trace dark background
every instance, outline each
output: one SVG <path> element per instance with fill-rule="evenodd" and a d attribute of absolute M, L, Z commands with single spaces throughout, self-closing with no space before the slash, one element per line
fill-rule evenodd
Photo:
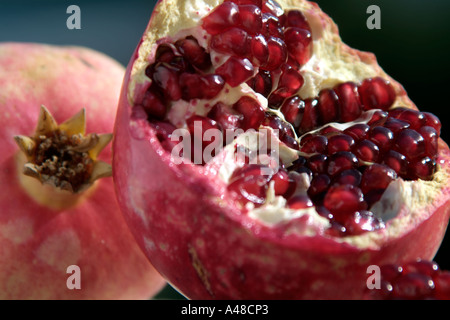
<path fill-rule="evenodd" d="M 341 36 L 346 43 L 355 48 L 376 53 L 379 63 L 387 73 L 404 85 L 410 97 L 420 109 L 432 112 L 438 116 L 443 124 L 442 137 L 449 142 L 450 129 L 446 126 L 448 122 L 449 94 L 448 82 L 450 71 L 449 53 L 450 45 L 450 20 L 448 16 L 450 9 L 450 1 L 439 0 L 370 0 L 322 0 L 316 2 L 332 17 L 339 26 Z M 44 0 L 40 1 L 26 0 L 0 0 L 0 41 L 14 41 L 86 46 L 108 54 L 123 64 L 127 64 L 147 24 L 156 0 L 128 0 L 124 1 L 112 0 Z M 369 16 L 366 12 L 368 5 L 377 4 L 381 10 L 381 30 L 369 30 L 366 26 L 366 21 Z M 74 4 L 81 8 L 81 30 L 68 30 L 65 22 L 69 16 L 66 12 L 67 7 Z M 435 259 L 442 268 L 450 269 L 450 231 Z M 181 297 L 168 286 L 157 298 L 172 299 Z"/>

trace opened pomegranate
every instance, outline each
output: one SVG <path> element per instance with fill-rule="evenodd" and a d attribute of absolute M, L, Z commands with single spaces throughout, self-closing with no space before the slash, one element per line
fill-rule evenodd
<path fill-rule="evenodd" d="M 419 111 L 401 86 L 379 67 L 373 54 L 353 50 L 341 42 L 336 24 L 314 3 L 300 0 L 166 1 L 158 3 L 127 71 L 116 122 L 113 165 L 118 199 L 133 232 L 152 263 L 175 288 L 191 299 L 240 299 L 361 298 L 366 286 L 367 266 L 401 263 L 418 258 L 431 259 L 440 245 L 449 217 L 449 150 L 440 137 L 441 123 L 433 114 Z"/>
<path fill-rule="evenodd" d="M 136 243 L 125 222 L 115 199 L 110 163 L 111 151 L 109 145 L 124 68 L 107 56 L 87 48 L 73 47 L 59 47 L 39 44 L 3 43 L 0 47 L 0 104 L 2 112 L 0 119 L 0 146 L 3 157 L 0 166 L 1 193 L 0 200 L 0 299 L 148 299 L 158 292 L 165 282 L 149 263 Z"/>

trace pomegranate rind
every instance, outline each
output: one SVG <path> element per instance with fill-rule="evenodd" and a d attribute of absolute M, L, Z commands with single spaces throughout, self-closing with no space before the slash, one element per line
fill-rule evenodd
<path fill-rule="evenodd" d="M 3 114 L 0 118 L 0 142 L 3 158 L 0 164 L 0 179 L 2 186 L 0 197 L 0 283 L 0 299 L 147 299 L 155 295 L 165 285 L 165 281 L 150 264 L 137 245 L 124 220 L 116 200 L 112 178 L 105 178 L 97 181 L 76 206 L 62 210 L 52 210 L 33 201 L 23 189 L 19 177 L 23 169 L 17 165 L 16 157 L 21 152 L 14 141 L 14 135 L 33 135 L 37 123 L 41 105 L 45 105 L 60 124 L 85 107 L 87 111 L 87 133 L 112 133 L 118 98 L 125 70 L 118 62 L 99 52 L 83 47 L 64 47 L 30 43 L 1 43 L 0 48 L 0 106 Z M 71 275 L 66 269 L 73 264 L 80 267 L 81 290 L 70 290 L 65 283 Z M 111 163 L 111 147 L 106 147 L 98 158 Z"/>
<path fill-rule="evenodd" d="M 360 299 L 367 283 L 367 266 L 406 261 L 418 258 L 431 259 L 437 251 L 445 232 L 449 217 L 448 163 L 450 155 L 445 143 L 440 140 L 439 173 L 433 181 L 420 188 L 419 195 L 425 195 L 420 199 L 416 199 L 413 215 L 409 206 L 400 207 L 396 217 L 388 222 L 386 228 L 359 236 L 339 238 L 328 236 L 307 217 L 272 227 L 268 227 L 245 215 L 232 199 L 226 196 L 226 184 L 217 178 L 218 170 L 213 164 L 202 167 L 189 164 L 172 165 L 169 153 L 164 151 L 146 120 L 131 117 L 133 102 L 148 80 L 142 77 L 145 67 L 152 59 L 154 46 L 158 39 L 168 37 L 197 22 L 183 15 L 184 2 L 167 0 L 158 3 L 143 38 L 128 66 L 116 119 L 113 164 L 117 196 L 126 218 L 140 245 L 152 263 L 175 288 L 191 299 Z M 379 67 L 373 54 L 355 50 L 342 43 L 335 23 L 312 2 L 298 1 L 278 1 L 284 8 L 299 7 L 308 18 L 315 36 L 314 48 L 328 54 L 337 64 L 338 70 L 351 65 L 342 78 L 309 86 L 311 95 L 323 88 L 332 87 L 337 82 L 349 80 L 358 81 L 368 77 L 381 76 L 391 81 L 397 93 L 397 104 L 416 109 L 401 85 L 390 77 Z M 192 2 L 212 7 L 220 1 Z M 313 76 L 304 80 L 316 83 Z"/>

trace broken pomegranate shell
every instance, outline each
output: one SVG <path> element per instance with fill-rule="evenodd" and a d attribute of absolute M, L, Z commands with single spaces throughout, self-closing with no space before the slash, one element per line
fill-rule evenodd
<path fill-rule="evenodd" d="M 419 258 L 431 260 L 440 245 L 449 220 L 449 148 L 439 137 L 441 124 L 435 116 L 418 110 L 401 85 L 382 70 L 373 54 L 354 50 L 341 41 L 336 24 L 314 3 L 300 0 L 231 0 L 184 1 L 167 0 L 158 2 L 142 40 L 128 66 L 116 120 L 113 164 L 118 200 L 134 235 L 152 263 L 175 288 L 190 299 L 323 299 L 362 298 L 366 283 L 368 266 L 401 263 Z M 194 141 L 180 148 L 180 132 L 192 133 Z M 149 92 L 159 96 L 159 103 L 149 104 L 145 98 Z M 205 86 L 200 79 L 214 76 L 218 85 Z M 202 63 L 191 60 L 194 51 Z M 209 97 L 200 95 L 202 85 Z M 189 151 L 200 152 L 199 160 Z M 167 106 L 165 112 L 160 112 L 160 104 Z M 188 40 L 192 47 L 180 46 Z M 160 68 L 164 68 L 166 76 L 161 77 Z M 211 153 L 212 145 L 221 146 Z M 193 79 L 189 84 L 182 79 Z"/>

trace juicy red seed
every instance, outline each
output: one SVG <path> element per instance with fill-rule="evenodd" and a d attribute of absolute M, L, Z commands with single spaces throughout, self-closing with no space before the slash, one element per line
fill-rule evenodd
<path fill-rule="evenodd" d="M 220 76 L 215 74 L 208 74 L 203 77 L 204 82 L 206 83 L 206 87 L 202 88 L 204 89 L 204 98 L 207 99 L 211 99 L 217 96 L 219 93 L 223 88 L 225 84 L 225 83 L 224 79 Z"/>
<path fill-rule="evenodd" d="M 325 136 L 321 135 L 316 135 L 318 136 L 314 136 L 307 140 L 306 140 L 303 144 L 301 140 L 301 146 L 300 150 L 305 153 L 325 153 L 327 149 L 328 141 L 328 140 Z"/>
<path fill-rule="evenodd" d="M 239 24 L 239 7 L 235 3 L 231 2 L 225 2 L 218 6 L 203 19 L 203 28 L 209 33 L 213 35 L 218 34 L 231 27 L 235 26 Z"/>
<path fill-rule="evenodd" d="M 283 35 L 283 31 L 278 18 L 272 14 L 268 13 L 263 13 L 262 17 L 263 25 L 263 32 L 264 36 L 269 37 L 274 36 L 272 37 L 281 38 Z"/>
<path fill-rule="evenodd" d="M 156 51 L 155 56 L 155 61 L 158 62 L 164 62 L 169 63 L 175 58 L 177 49 L 173 44 L 168 43 L 164 43 L 159 45 Z"/>
<path fill-rule="evenodd" d="M 267 40 L 267 45 L 269 54 L 266 63 L 262 64 L 261 67 L 263 70 L 267 70 L 272 71 L 279 68 L 282 64 L 286 63 L 287 59 L 287 49 L 284 41 L 279 38 L 275 37 L 269 37 Z"/>
<path fill-rule="evenodd" d="M 437 132 L 433 127 L 429 126 L 424 126 L 419 129 L 419 134 L 424 138 L 425 142 L 425 154 L 430 157 L 434 157 L 437 155 L 438 147 L 438 139 L 439 137 Z"/>
<path fill-rule="evenodd" d="M 214 106 L 208 114 L 208 117 L 214 120 L 225 130 L 230 129 L 228 130 L 233 130 L 239 128 L 242 120 L 243 120 L 244 116 L 233 109 L 233 108 L 220 102 Z"/>
<path fill-rule="evenodd" d="M 372 116 L 372 117 L 368 122 L 367 124 L 372 127 L 373 126 L 381 126 L 384 124 L 388 117 L 388 113 L 385 111 L 379 110 L 375 110 L 375 111 Z"/>
<path fill-rule="evenodd" d="M 319 94 L 318 100 L 319 102 L 318 106 L 318 110 L 322 124 L 338 121 L 340 118 L 339 104 L 339 100 L 337 95 L 334 90 L 330 89 L 323 89 Z"/>
<path fill-rule="evenodd" d="M 345 170 L 355 168 L 358 166 L 358 160 L 356 156 L 352 153 L 347 151 L 339 151 L 330 156 L 329 155 L 327 166 L 327 172 L 330 176 L 334 176 L 339 173 Z"/>
<path fill-rule="evenodd" d="M 419 299 L 431 296 L 434 288 L 434 283 L 431 277 L 417 273 L 410 273 L 396 279 L 393 284 L 393 288 L 392 297 L 399 299 Z"/>
<path fill-rule="evenodd" d="M 326 171 L 327 165 L 327 156 L 323 154 L 315 154 L 308 159 L 307 163 L 307 167 L 314 173 L 323 173 Z"/>
<path fill-rule="evenodd" d="M 328 140 L 328 154 L 332 154 L 339 151 L 350 151 L 355 142 L 353 138 L 351 136 L 344 134 L 338 134 L 331 136 Z"/>
<path fill-rule="evenodd" d="M 360 186 L 365 195 L 366 194 L 371 191 L 384 191 L 388 186 L 391 182 L 397 178 L 396 172 L 392 169 L 384 165 L 375 163 L 366 168 L 363 173 Z"/>
<path fill-rule="evenodd" d="M 179 78 L 176 70 L 172 67 L 164 63 L 158 64 L 155 68 L 153 75 L 153 79 L 158 86 L 162 89 L 166 98 L 175 101 L 180 100 L 182 95 L 181 90 L 179 83 Z"/>
<path fill-rule="evenodd" d="M 361 97 L 362 104 L 363 104 L 366 110 L 371 109 L 378 109 L 387 110 L 391 107 L 394 102 L 396 98 L 396 94 L 394 89 L 390 82 L 379 77 L 368 79 L 363 81 L 359 88 L 359 93 Z"/>
<path fill-rule="evenodd" d="M 289 27 L 294 27 L 311 31 L 309 24 L 306 18 L 302 12 L 298 10 L 291 10 L 287 12 L 286 17 L 286 26 Z"/>
<path fill-rule="evenodd" d="M 432 261 L 428 261 L 419 259 L 418 260 L 408 263 L 403 266 L 403 270 L 402 272 L 404 275 L 410 273 L 418 273 L 432 277 L 438 273 L 439 269 L 439 267 L 437 263 Z"/>
<path fill-rule="evenodd" d="M 410 125 L 408 122 L 398 119 L 392 118 L 388 118 L 385 122 L 383 126 L 383 127 L 387 128 L 393 132 L 394 136 L 395 136 L 401 131 L 410 127 Z"/>
<path fill-rule="evenodd" d="M 432 180 L 435 173 L 437 169 L 435 160 L 428 157 L 424 158 L 414 162 L 410 163 L 409 170 L 409 174 L 410 178 L 414 180 L 418 178 L 422 179 L 423 180 Z"/>
<path fill-rule="evenodd" d="M 170 140 L 172 134 L 175 129 L 176 131 L 176 127 L 169 123 L 167 122 L 153 121 L 152 120 L 151 125 L 154 129 L 157 137 L 160 142 L 167 140 Z"/>
<path fill-rule="evenodd" d="M 292 27 L 288 27 L 284 32 L 284 37 L 288 52 L 290 56 L 302 66 L 311 58 L 312 52 L 312 36 L 309 30 Z"/>
<path fill-rule="evenodd" d="M 221 53 L 233 55 L 240 57 L 245 57 L 249 50 L 249 38 L 247 32 L 239 28 L 234 27 L 227 30 L 223 32 L 213 36 L 210 43 L 211 49 Z"/>
<path fill-rule="evenodd" d="M 274 115 L 268 114 L 262 124 L 262 125 L 270 127 L 276 130 L 278 130 L 278 135 L 282 141 L 285 136 L 295 137 L 295 135 L 292 130 L 292 128 L 289 124 L 284 121 L 282 121 L 279 117 Z"/>
<path fill-rule="evenodd" d="M 423 137 L 416 131 L 411 129 L 405 129 L 398 134 L 393 145 L 394 149 L 399 152 L 405 155 L 408 160 L 414 160 L 421 157 L 425 155 L 425 141 Z"/>
<path fill-rule="evenodd" d="M 343 131 L 346 134 L 352 137 L 355 141 L 359 141 L 365 139 L 370 129 L 369 125 L 363 123 L 359 123 L 351 126 Z"/>
<path fill-rule="evenodd" d="M 382 163 L 388 166 L 394 170 L 399 176 L 405 177 L 407 173 L 408 168 L 408 164 L 407 160 L 405 156 L 398 152 L 393 150 L 389 150 L 384 156 Z"/>
<path fill-rule="evenodd" d="M 299 134 L 304 134 L 302 133 L 308 132 L 315 128 L 319 126 L 319 117 L 317 105 L 318 105 L 318 100 L 316 99 L 307 99 L 303 102 L 305 102 L 305 112 L 304 112 L 302 120 L 298 129 Z"/>
<path fill-rule="evenodd" d="M 323 128 L 319 130 L 320 134 L 324 135 L 328 138 L 338 134 L 341 134 L 341 131 L 338 129 L 330 125 L 331 126 L 326 126 Z"/>
<path fill-rule="evenodd" d="M 403 107 L 399 107 L 392 109 L 389 111 L 389 115 L 392 117 L 397 119 L 402 120 L 410 124 L 411 129 L 417 130 L 421 127 L 422 127 L 425 121 L 425 117 L 423 113 L 422 113 L 417 110 L 412 109 Z"/>
<path fill-rule="evenodd" d="M 246 202 L 250 201 L 256 204 L 260 204 L 264 203 L 267 190 L 268 189 L 267 180 L 264 176 L 247 176 L 233 182 L 228 185 L 228 190 L 229 190 L 237 194 Z"/>
<path fill-rule="evenodd" d="M 254 72 L 254 68 L 250 61 L 246 58 L 242 59 L 232 56 L 223 64 L 217 68 L 216 73 L 222 77 L 231 87 L 235 87 L 245 82 L 253 76 Z"/>
<path fill-rule="evenodd" d="M 434 128 L 437 132 L 439 136 L 440 134 L 441 128 L 441 124 L 439 119 L 435 115 L 428 112 L 424 112 L 422 113 L 424 116 L 424 126 L 430 126 Z"/>
<path fill-rule="evenodd" d="M 359 185 L 361 181 L 362 173 L 358 170 L 353 168 L 353 169 L 344 170 L 334 178 L 334 184 L 342 185 L 347 184 L 356 186 L 360 186 Z"/>
<path fill-rule="evenodd" d="M 284 195 L 288 190 L 289 189 L 290 181 L 288 174 L 286 170 L 281 169 L 276 173 L 274 174 L 271 180 L 274 184 L 274 187 L 275 195 L 278 196 Z"/>
<path fill-rule="evenodd" d="M 323 194 L 327 191 L 331 183 L 331 180 L 329 176 L 325 174 L 317 174 L 311 181 L 308 191 L 309 196 L 313 198 Z"/>
<path fill-rule="evenodd" d="M 387 151 L 391 146 L 394 138 L 394 134 L 388 129 L 383 127 L 377 126 L 375 126 L 368 132 L 368 136 L 369 140 L 375 143 L 379 148 L 382 153 Z"/>
<path fill-rule="evenodd" d="M 350 122 L 356 119 L 361 115 L 362 111 L 362 107 L 358 91 L 356 84 L 351 82 L 347 82 L 339 85 L 334 89 L 339 97 L 340 111 L 341 122 Z"/>
<path fill-rule="evenodd" d="M 142 106 L 146 112 L 150 117 L 155 118 L 160 120 L 164 119 L 165 116 L 167 111 L 166 107 L 162 99 L 157 93 L 152 90 L 147 90 L 145 93 L 141 103 Z"/>
<path fill-rule="evenodd" d="M 232 183 L 238 180 L 247 176 L 266 176 L 265 171 L 266 167 L 260 164 L 248 164 L 234 170 L 234 171 L 230 177 L 230 183 Z M 270 172 L 269 175 L 271 176 L 273 172 Z M 266 177 L 268 181 L 270 177 Z"/>
<path fill-rule="evenodd" d="M 283 9 L 276 1 L 272 0 L 264 0 L 262 4 L 262 11 L 265 13 L 270 13 L 279 18 L 284 15 L 284 11 Z"/>
<path fill-rule="evenodd" d="M 305 107 L 305 103 L 301 100 L 299 96 L 292 96 L 284 101 L 280 109 L 284 116 L 286 121 L 290 122 L 294 127 L 298 127 L 300 125 L 303 115 Z"/>
<path fill-rule="evenodd" d="M 189 132 L 195 136 L 198 134 L 200 134 L 199 138 L 203 139 L 203 135 L 207 130 L 212 129 L 219 129 L 217 122 L 209 118 L 197 115 L 194 115 L 186 120 L 186 122 Z"/>
<path fill-rule="evenodd" d="M 384 281 L 392 282 L 396 279 L 401 276 L 403 271 L 403 267 L 399 265 L 395 264 L 387 264 L 380 267 L 380 272 L 382 277 Z"/>
<path fill-rule="evenodd" d="M 338 186 L 332 186 L 325 195 L 323 204 L 333 215 L 338 222 L 344 222 L 348 216 L 359 210 L 364 209 L 364 198 L 363 194 L 359 188 L 352 185 L 340 185 Z"/>
<path fill-rule="evenodd" d="M 303 194 L 298 194 L 300 195 L 296 195 L 289 199 L 287 203 L 287 206 L 292 209 L 306 209 L 314 206 L 313 202 L 311 200 L 307 195 Z"/>
<path fill-rule="evenodd" d="M 265 119 L 265 114 L 264 110 L 258 101 L 248 96 L 243 96 L 234 104 L 233 108 L 242 114 L 244 118 L 242 122 L 242 127 L 244 130 L 253 129 L 257 129 Z"/>
<path fill-rule="evenodd" d="M 369 140 L 362 140 L 356 144 L 352 150 L 353 152 L 360 161 L 372 162 L 376 162 L 378 159 L 379 153 L 379 149 L 377 145 L 371 141 Z"/>
<path fill-rule="evenodd" d="M 250 39 L 250 48 L 251 52 L 252 60 L 253 63 L 258 66 L 266 63 L 269 55 L 269 51 L 267 42 L 264 36 L 259 34 L 255 36 Z"/>
<path fill-rule="evenodd" d="M 283 69 L 284 69 L 279 79 L 278 86 L 274 93 L 275 94 L 280 96 L 284 98 L 288 98 L 294 94 L 303 86 L 304 80 L 300 73 L 291 67 L 286 65 Z"/>
<path fill-rule="evenodd" d="M 186 58 L 189 63 L 201 70 L 205 70 L 211 66 L 211 62 L 210 55 L 206 52 L 204 48 L 201 47 L 196 39 L 192 37 L 188 37 L 178 41 L 177 40 L 176 45 L 181 54 Z"/>
<path fill-rule="evenodd" d="M 184 73 L 179 76 L 179 82 L 182 94 L 182 98 L 188 101 L 192 99 L 211 99 L 217 96 L 224 86 L 225 84 L 224 80 L 218 75 L 211 74 L 204 76 L 198 74 Z"/>
<path fill-rule="evenodd" d="M 246 5 L 239 5 L 239 16 L 240 24 L 248 33 L 253 34 L 260 33 L 262 28 L 262 13 L 260 8 L 255 5 L 250 4 Z"/>
<path fill-rule="evenodd" d="M 347 218 L 344 222 L 344 226 L 347 234 L 355 235 L 359 235 L 368 232 L 376 230 L 384 227 L 384 223 L 379 219 L 375 217 L 371 211 L 361 210 L 354 213 L 351 217 Z"/>
<path fill-rule="evenodd" d="M 260 70 L 255 76 L 246 83 L 256 92 L 261 94 L 266 97 L 268 97 L 272 90 L 272 82 L 271 75 L 269 71 Z"/>

